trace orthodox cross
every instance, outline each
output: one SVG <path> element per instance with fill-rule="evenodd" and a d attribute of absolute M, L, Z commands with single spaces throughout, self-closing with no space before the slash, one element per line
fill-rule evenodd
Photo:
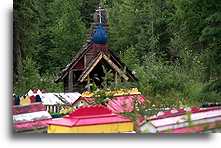
<path fill-rule="evenodd" d="M 102 13 L 101 12 L 105 10 L 103 9 L 99 6 L 99 8 L 95 11 L 98 12 L 99 18 L 99 23 L 102 23 Z"/>

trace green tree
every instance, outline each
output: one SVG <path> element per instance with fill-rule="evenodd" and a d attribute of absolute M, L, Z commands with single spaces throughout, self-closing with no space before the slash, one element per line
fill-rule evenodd
<path fill-rule="evenodd" d="M 83 1 L 82 2 L 82 3 L 80 7 L 81 16 L 82 20 L 86 26 L 86 28 L 90 28 L 91 23 L 95 20 L 93 20 L 93 15 L 100 1 L 101 0 L 85 0 Z"/>
<path fill-rule="evenodd" d="M 36 35 L 38 31 L 38 20 L 36 16 L 36 1 L 28 0 L 15 0 L 13 4 L 13 10 L 14 8 L 13 15 L 13 72 L 13 85 L 19 78 L 19 69 L 22 69 L 22 59 L 23 59 L 27 56 L 35 55 L 35 51 L 34 50 L 36 46 L 35 42 L 36 40 Z"/>
<path fill-rule="evenodd" d="M 37 84 L 38 84 L 40 80 L 40 76 L 38 72 L 38 68 L 36 64 L 31 57 L 26 57 L 22 62 L 22 69 L 19 70 L 19 75 L 21 76 L 19 80 L 15 85 L 16 85 L 15 90 L 16 94 L 22 95 L 30 89 L 38 87 Z"/>
<path fill-rule="evenodd" d="M 207 80 L 211 80 L 208 90 L 213 91 L 215 91 L 219 93 L 221 92 L 221 69 L 220 71 L 221 63 L 221 30 L 220 26 L 221 22 L 221 12 L 215 12 L 215 13 L 211 15 L 206 19 L 208 24 L 202 31 L 202 34 L 200 38 L 201 41 L 207 42 L 207 46 L 206 51 L 205 49 L 207 55 L 204 60 L 205 63 L 207 67 L 206 72 L 207 75 L 206 76 Z"/>
<path fill-rule="evenodd" d="M 108 10 L 109 14 L 110 26 L 110 45 L 112 49 L 120 53 L 133 46 L 139 51 L 138 53 L 141 63 L 144 59 L 144 55 L 150 52 L 156 52 L 160 56 L 165 55 L 169 55 L 168 49 L 170 40 L 170 33 L 168 27 L 169 27 L 169 23 L 171 19 L 171 14 L 174 10 L 171 3 L 163 0 L 154 0 L 156 1 L 150 0 L 145 1 L 131 0 L 122 0 L 120 1 L 113 1 L 109 4 L 110 6 Z"/>
<path fill-rule="evenodd" d="M 55 68 L 59 68 L 66 66 L 63 64 L 66 64 L 70 62 L 71 58 L 82 46 L 83 42 L 85 38 L 85 29 L 84 25 L 81 21 L 79 7 L 80 9 L 80 1 L 78 0 L 72 1 L 74 0 L 65 0 L 65 2 L 62 0 L 57 0 L 53 5 L 53 9 L 57 9 L 54 12 L 55 17 L 56 15 L 55 23 L 48 29 L 52 31 L 52 32 L 54 36 L 54 40 L 53 41 L 55 44 L 55 48 L 49 49 L 49 54 L 53 60 L 51 62 L 55 64 L 54 66 Z"/>

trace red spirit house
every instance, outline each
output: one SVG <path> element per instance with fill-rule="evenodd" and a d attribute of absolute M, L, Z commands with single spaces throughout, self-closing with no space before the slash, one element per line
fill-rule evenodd
<path fill-rule="evenodd" d="M 113 76 L 114 83 L 132 81 L 136 80 L 135 76 L 132 73 L 126 66 L 126 65 L 121 62 L 118 56 L 117 56 L 108 48 L 107 39 L 107 30 L 108 28 L 106 11 L 100 7 L 96 11 L 94 17 L 94 22 L 91 26 L 91 32 L 89 35 L 87 42 L 83 47 L 76 55 L 72 60 L 70 64 L 67 65 L 65 69 L 62 70 L 56 82 L 62 82 L 63 80 L 64 86 L 64 92 L 71 92 L 75 91 L 80 92 L 84 89 L 86 85 L 92 81 L 96 83 L 96 85 L 100 86 L 103 80 L 101 79 L 105 76 L 104 67 L 108 72 L 110 69 Z"/>

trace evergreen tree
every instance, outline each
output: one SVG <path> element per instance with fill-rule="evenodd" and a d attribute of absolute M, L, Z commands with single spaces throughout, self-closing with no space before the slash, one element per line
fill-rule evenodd
<path fill-rule="evenodd" d="M 50 48 L 48 48 L 48 53 L 51 65 L 52 71 L 57 72 L 62 68 L 66 66 L 71 60 L 72 56 L 76 54 L 77 51 L 81 48 L 86 36 L 85 33 L 85 27 L 80 17 L 80 1 L 78 0 L 55 0 L 52 4 L 50 9 L 53 11 L 53 18 L 52 18 L 54 21 L 52 25 L 48 27 L 48 32 L 51 32 L 53 38 L 51 41 L 54 45 L 54 47 Z"/>
<path fill-rule="evenodd" d="M 93 20 L 93 15 L 96 9 L 99 4 L 100 0 L 86 0 L 82 1 L 82 3 L 80 7 L 81 16 L 82 20 L 86 26 L 86 28 L 90 28 L 91 23 L 95 20 Z"/>
<path fill-rule="evenodd" d="M 13 10 L 14 8 L 13 17 L 13 72 L 13 85 L 19 78 L 19 72 L 18 74 L 19 69 L 22 69 L 22 59 L 25 59 L 26 56 L 30 56 L 35 54 L 34 49 L 36 45 L 35 42 L 38 28 L 37 24 L 38 20 L 36 18 L 36 2 L 31 0 L 15 0 L 13 4 Z"/>
<path fill-rule="evenodd" d="M 219 93 L 221 92 L 221 68 L 220 70 L 221 64 L 221 30 L 220 26 L 221 22 L 221 12 L 216 12 L 207 18 L 206 19 L 208 24 L 207 25 L 202 31 L 202 34 L 200 38 L 200 41 L 206 42 L 207 44 L 205 55 L 206 53 L 207 55 L 204 60 L 206 64 L 207 68 L 206 73 L 206 80 L 212 80 L 211 84 L 210 84 L 208 89 L 211 91 L 215 91 Z"/>
<path fill-rule="evenodd" d="M 17 92 L 15 93 L 21 95 L 25 93 L 30 89 L 38 87 L 37 84 L 39 84 L 40 78 L 40 76 L 38 72 L 38 68 L 36 64 L 31 57 L 26 57 L 22 62 L 22 69 L 19 69 L 19 71 L 20 79 L 16 82 L 15 86 L 15 90 L 13 91 Z"/>
<path fill-rule="evenodd" d="M 92 13 L 100 2 L 108 11 L 109 28 L 108 33 L 109 41 L 108 43 L 110 48 L 120 55 L 122 59 L 136 74 L 140 79 L 140 89 L 146 92 L 144 94 L 162 94 L 162 92 L 174 95 L 187 95 L 191 94 L 193 86 L 197 86 L 197 93 L 193 94 L 199 94 L 200 90 L 209 83 L 207 91 L 214 92 L 213 96 L 219 96 L 221 85 L 221 73 L 220 69 L 221 63 L 221 55 L 220 51 L 221 43 L 221 32 L 220 28 L 221 16 L 221 0 L 147 0 L 143 1 L 137 0 L 87 0 L 83 1 L 79 0 L 40 0 L 36 1 L 32 0 L 14 0 L 13 27 L 13 83 L 17 92 L 24 92 L 33 87 L 45 87 L 51 91 L 61 91 L 63 86 L 52 83 L 56 74 L 71 61 L 71 59 L 82 46 L 86 38 L 86 32 L 89 28 L 93 18 Z"/>

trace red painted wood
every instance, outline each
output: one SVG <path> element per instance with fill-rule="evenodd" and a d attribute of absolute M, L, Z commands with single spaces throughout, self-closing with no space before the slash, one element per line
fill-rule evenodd
<path fill-rule="evenodd" d="M 93 43 L 92 48 L 97 49 L 107 49 L 108 47 L 108 45 L 106 44 L 94 44 Z"/>
<path fill-rule="evenodd" d="M 25 106 L 23 106 L 17 105 L 12 107 L 12 111 L 13 115 L 21 114 L 26 113 L 28 113 L 40 111 L 45 111 L 46 109 L 46 107 L 40 102 L 38 103 L 33 103 L 29 105 Z"/>
<path fill-rule="evenodd" d="M 89 116 L 98 115 L 107 114 L 111 114 L 112 112 L 111 110 L 104 106 L 100 105 L 95 105 L 97 106 L 91 106 L 87 107 L 89 106 L 82 107 L 69 114 L 70 119 L 71 117 L 82 116 Z"/>
<path fill-rule="evenodd" d="M 36 101 L 36 96 L 30 96 L 31 103 L 35 103 Z"/>
<path fill-rule="evenodd" d="M 115 113 L 130 112 L 134 110 L 134 104 L 136 99 L 140 104 L 144 103 L 144 96 L 140 95 L 129 95 L 127 96 L 119 96 L 115 97 L 112 99 L 108 101 L 107 106 L 110 109 Z"/>
<path fill-rule="evenodd" d="M 58 125 L 72 127 L 72 126 L 76 126 L 95 125 L 100 124 L 119 123 L 126 122 L 130 122 L 132 121 L 128 118 L 117 114 L 113 114 L 107 107 L 99 105 L 95 105 L 97 106 L 83 107 L 73 112 L 68 116 L 67 116 L 64 118 L 56 120 L 49 121 L 48 124 L 51 125 Z"/>
<path fill-rule="evenodd" d="M 81 60 L 80 59 L 74 67 L 74 69 L 79 69 L 77 70 L 84 69 L 84 59 L 82 57 Z"/>
<path fill-rule="evenodd" d="M 15 129 L 20 131 L 21 130 L 29 130 L 37 128 L 46 128 L 48 126 L 48 122 L 52 120 L 50 119 L 44 119 L 46 120 L 41 120 L 26 122 L 17 123 L 12 126 L 15 128 Z"/>
<path fill-rule="evenodd" d="M 205 131 L 205 126 L 207 130 L 213 129 L 218 127 L 216 126 L 220 124 L 221 123 L 208 123 L 206 124 L 202 124 L 192 127 L 177 128 L 170 131 L 169 132 L 169 133 L 184 134 L 195 133 L 197 133 Z M 165 131 L 162 133 L 168 133 L 168 132 L 169 131 Z"/>
<path fill-rule="evenodd" d="M 187 112 L 196 113 L 205 112 L 209 111 L 216 110 L 220 109 L 220 107 L 215 107 L 203 108 L 193 107 L 188 111 L 187 111 L 183 109 L 177 109 L 177 112 L 175 113 L 172 112 L 172 109 L 168 111 L 162 112 L 164 114 L 151 118 L 151 120 L 156 120 L 165 118 L 178 116 L 186 114 Z"/>

